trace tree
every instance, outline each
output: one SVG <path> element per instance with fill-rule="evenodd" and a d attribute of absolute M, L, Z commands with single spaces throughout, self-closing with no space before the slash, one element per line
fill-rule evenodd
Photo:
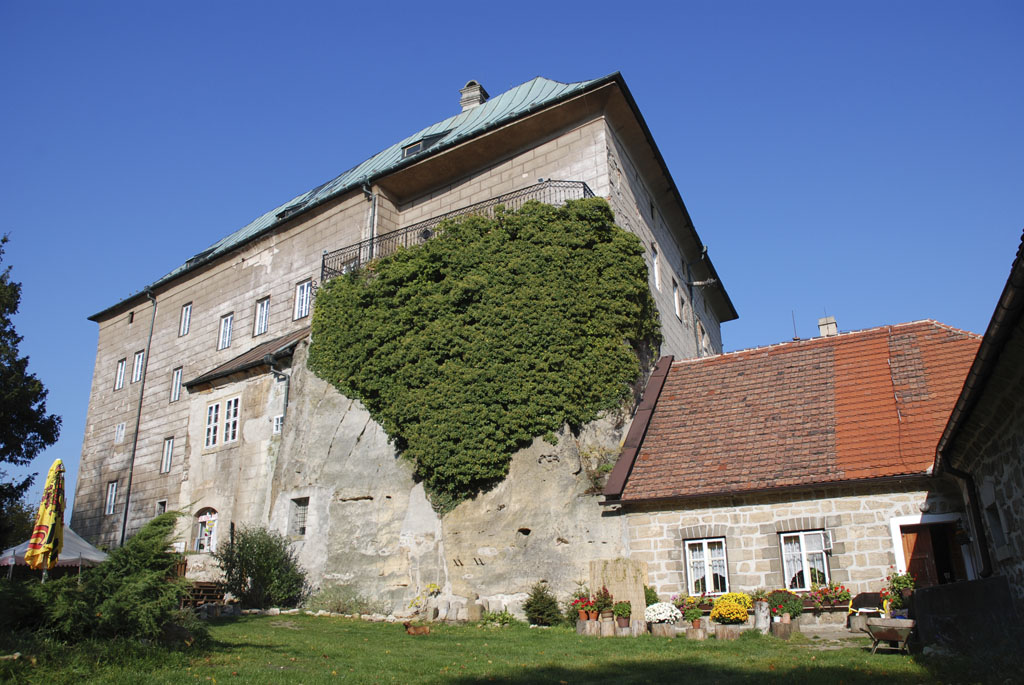
<path fill-rule="evenodd" d="M 55 443 L 59 435 L 61 420 L 58 416 L 46 413 L 46 390 L 34 374 L 28 372 L 28 356 L 19 356 L 18 346 L 23 338 L 16 333 L 12 319 L 18 310 L 21 294 L 21 284 L 10 280 L 10 266 L 0 271 L 0 466 L 7 463 L 22 467 L 29 463 L 46 447 Z M 0 538 L 9 535 L 13 523 L 9 518 L 33 480 L 34 474 L 19 480 L 7 481 L 7 472 L 0 468 Z M 2 266 L 3 247 L 8 240 L 7 235 L 0 237 L 0 266 Z"/>

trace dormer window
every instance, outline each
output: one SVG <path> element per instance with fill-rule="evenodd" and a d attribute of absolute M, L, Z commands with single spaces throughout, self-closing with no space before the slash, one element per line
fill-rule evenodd
<path fill-rule="evenodd" d="M 403 159 L 413 156 L 425 150 L 433 145 L 448 133 L 447 132 L 435 134 L 426 136 L 417 141 L 402 148 L 402 155 Z"/>

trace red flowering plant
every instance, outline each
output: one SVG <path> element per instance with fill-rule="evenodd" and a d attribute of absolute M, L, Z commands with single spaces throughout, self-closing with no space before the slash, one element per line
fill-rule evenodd
<path fill-rule="evenodd" d="M 831 582 L 825 585 L 812 584 L 810 592 L 805 596 L 814 602 L 814 608 L 815 612 L 820 612 L 826 607 L 833 607 L 850 602 L 851 594 L 842 584 Z"/>
<path fill-rule="evenodd" d="M 581 611 L 594 611 L 594 602 L 588 597 L 578 597 L 573 600 L 570 605 L 572 610 Z"/>
<path fill-rule="evenodd" d="M 890 602 L 890 608 L 900 609 L 904 607 L 903 598 L 903 591 L 908 589 L 912 591 L 915 587 L 916 578 L 908 572 L 898 573 L 894 566 L 890 566 L 890 573 L 886 578 L 887 585 L 880 592 L 880 597 L 882 601 L 888 599 Z"/>

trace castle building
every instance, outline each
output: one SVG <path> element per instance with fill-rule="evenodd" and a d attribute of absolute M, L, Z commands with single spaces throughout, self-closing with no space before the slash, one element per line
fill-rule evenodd
<path fill-rule="evenodd" d="M 663 337 L 661 353 L 687 359 L 722 352 L 720 324 L 738 317 L 623 76 L 617 74 L 567 85 L 539 77 L 492 97 L 474 80 L 460 90 L 460 112 L 403 139 L 333 179 L 278 206 L 204 250 L 139 292 L 89 317 L 99 325 L 98 344 L 71 526 L 96 545 L 117 546 L 162 510 L 186 509 L 193 518 L 180 546 L 201 554 L 214 550 L 233 524 L 273 524 L 301 542 L 314 525 L 323 529 L 333 503 L 318 501 L 319 482 L 307 465 L 301 487 L 284 488 L 279 472 L 312 433 L 295 407 L 311 384 L 294 377 L 309 334 L 312 300 L 320 282 L 404 245 L 428 239 L 440 219 L 534 199 L 556 204 L 590 194 L 607 198 L 619 225 L 637 235 L 645 246 L 650 288 L 659 311 Z M 386 452 L 387 437 L 378 436 Z"/>

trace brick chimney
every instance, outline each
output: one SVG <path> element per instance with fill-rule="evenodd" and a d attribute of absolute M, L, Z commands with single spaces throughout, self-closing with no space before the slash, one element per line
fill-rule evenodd
<path fill-rule="evenodd" d="M 460 103 L 463 112 L 478 106 L 487 101 L 489 95 L 482 85 L 474 80 L 470 80 L 460 91 Z"/>
<path fill-rule="evenodd" d="M 831 316 L 826 316 L 828 317 L 819 318 L 818 321 L 819 332 L 821 337 L 829 337 L 838 335 L 838 329 L 835 317 Z"/>

